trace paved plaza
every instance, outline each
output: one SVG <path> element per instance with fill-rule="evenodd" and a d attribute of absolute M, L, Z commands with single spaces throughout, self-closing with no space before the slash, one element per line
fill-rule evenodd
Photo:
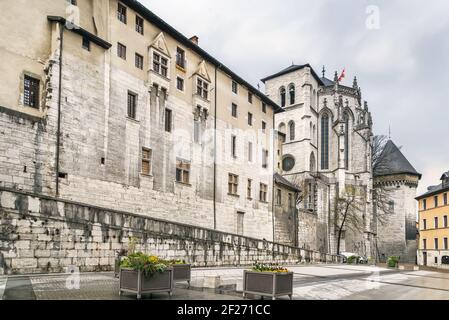
<path fill-rule="evenodd" d="M 430 271 L 403 271 L 372 266 L 350 265 L 309 265 L 305 266 L 292 266 L 288 268 L 294 272 L 294 291 L 293 300 L 368 300 L 427 299 L 449 299 L 449 274 Z M 133 294 L 119 296 L 119 283 L 112 273 L 82 273 L 80 277 L 80 289 L 68 289 L 67 284 L 68 275 L 37 275 L 0 277 L 0 299 L 11 300 L 123 300 L 137 299 Z M 149 295 L 142 299 L 205 300 L 230 300 L 241 299 L 243 268 L 201 268 L 192 270 L 192 281 L 190 290 L 184 283 L 177 284 L 174 294 L 171 298 L 166 293 Z M 211 283 L 217 283 L 219 288 L 211 288 Z M 287 296 L 279 299 L 288 299 Z"/>

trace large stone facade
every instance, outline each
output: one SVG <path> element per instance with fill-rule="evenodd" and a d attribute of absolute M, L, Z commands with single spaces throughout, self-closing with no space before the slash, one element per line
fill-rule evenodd
<path fill-rule="evenodd" d="M 372 130 L 371 116 L 366 103 L 362 102 L 361 92 L 355 79 L 352 87 L 343 86 L 336 78 L 332 81 L 324 77 L 320 78 L 309 65 L 297 66 L 292 66 L 272 76 L 265 78 L 266 94 L 284 108 L 285 112 L 276 115 L 276 129 L 285 134 L 286 139 L 283 145 L 282 175 L 293 183 L 297 184 L 303 192 L 303 198 L 299 206 L 300 213 L 299 220 L 300 225 L 298 239 L 300 245 L 324 252 L 337 252 L 337 231 L 336 226 L 340 220 L 335 211 L 337 199 L 344 195 L 345 189 L 349 187 L 356 188 L 361 198 L 360 205 L 360 219 L 363 225 L 359 225 L 357 231 L 346 228 L 339 251 L 354 252 L 375 258 L 375 236 L 372 226 L 373 221 L 371 196 L 372 190 L 371 152 Z"/>
<path fill-rule="evenodd" d="M 276 262 L 284 264 L 291 264 L 311 262 L 320 263 L 335 263 L 339 261 L 336 256 L 306 250 L 204 228 L 151 218 L 146 215 L 139 215 L 91 206 L 60 199 L 10 190 L 0 189 L 0 274 L 66 272 L 68 267 L 77 266 L 81 272 L 94 271 L 108 271 L 113 269 L 116 252 L 130 249 L 130 241 L 136 244 L 136 250 L 155 254 L 167 259 L 183 259 L 195 266 L 231 266 L 250 265 L 256 262 Z"/>
<path fill-rule="evenodd" d="M 79 0 L 76 7 L 63 2 L 53 5 L 54 1 L 30 2 L 18 1 L 14 5 L 2 8 L 3 12 L 18 11 L 25 13 L 16 15 L 14 23 L 4 19 L 0 24 L 3 36 L 0 40 L 0 52 L 11 57 L 12 64 L 0 62 L 0 69 L 7 85 L 15 90 L 0 93 L 0 151 L 0 186 L 22 190 L 173 221 L 273 241 L 272 191 L 273 187 L 273 126 L 274 112 L 281 111 L 277 105 L 230 70 L 135 1 L 97 1 Z M 39 80 L 39 104 L 34 107 L 23 105 L 24 74 Z M 161 66 L 156 70 L 155 54 L 167 59 L 167 74 L 161 74 Z M 180 163 L 188 166 L 189 176 L 185 181 L 179 178 L 176 167 Z M 149 172 L 143 172 L 143 150 L 150 151 Z M 142 34 L 136 31 L 136 16 L 144 18 Z M 230 192 L 229 173 L 238 177 L 235 189 Z M 118 19 L 119 4 L 126 8 L 126 21 Z M 134 115 L 129 113 L 130 94 L 136 99 Z M 118 56 L 122 45 L 126 46 L 125 57 Z M 136 65 L 137 53 L 143 60 L 141 68 Z M 239 108 L 233 117 L 231 107 L 234 102 Z M 208 86 L 198 90 L 198 79 Z M 232 92 L 234 80 L 239 91 Z M 23 25 L 25 30 L 17 30 L 16 25 Z M 30 38 L 21 34 L 28 29 Z M 181 49 L 185 58 L 177 58 Z M 260 196 L 260 188 L 265 190 L 264 197 Z M 253 185 L 248 192 L 248 180 Z M 231 147 L 232 136 L 237 138 Z M 248 119 L 250 112 L 252 116 L 251 124 Z M 6 50 L 12 42 L 14 47 Z"/>

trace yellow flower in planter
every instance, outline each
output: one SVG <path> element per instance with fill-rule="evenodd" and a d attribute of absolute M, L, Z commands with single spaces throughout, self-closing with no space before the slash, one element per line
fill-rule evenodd
<path fill-rule="evenodd" d="M 156 256 L 149 256 L 149 262 L 153 264 L 157 264 L 159 262 L 159 258 Z"/>

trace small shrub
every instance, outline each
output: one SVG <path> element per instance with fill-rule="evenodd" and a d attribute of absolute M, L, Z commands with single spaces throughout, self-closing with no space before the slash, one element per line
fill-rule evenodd
<path fill-rule="evenodd" d="M 353 255 L 353 256 L 348 257 L 347 260 L 347 264 L 352 264 L 358 261 L 357 260 L 358 257 Z"/>
<path fill-rule="evenodd" d="M 399 257 L 395 256 L 390 256 L 387 261 L 387 266 L 393 268 L 395 268 L 399 262 Z"/>

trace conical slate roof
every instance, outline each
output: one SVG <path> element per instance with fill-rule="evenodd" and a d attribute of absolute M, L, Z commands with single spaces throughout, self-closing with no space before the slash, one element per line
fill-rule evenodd
<path fill-rule="evenodd" d="M 410 174 L 415 175 L 421 177 L 421 174 L 417 172 L 395 144 L 390 140 L 385 144 L 379 160 L 380 165 L 375 169 L 374 174 L 376 176 L 381 176 L 397 174 Z"/>

